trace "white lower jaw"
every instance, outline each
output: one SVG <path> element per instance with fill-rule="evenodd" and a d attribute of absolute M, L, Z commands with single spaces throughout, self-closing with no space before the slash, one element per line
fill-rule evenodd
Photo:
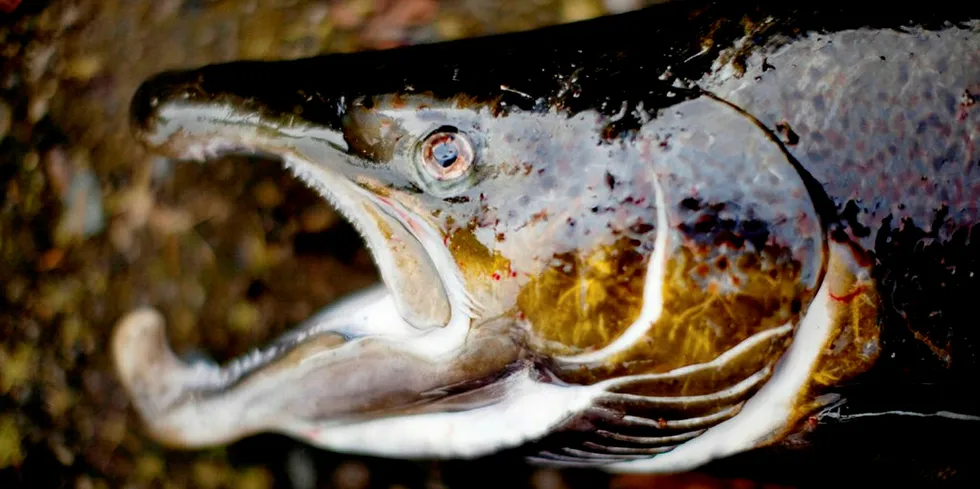
<path fill-rule="evenodd" d="M 306 440 L 310 443 L 330 450 L 405 459 L 438 458 L 472 458 L 489 455 L 504 449 L 516 447 L 547 434 L 555 426 L 591 406 L 596 392 L 592 389 L 543 384 L 532 379 L 528 371 L 521 371 L 509 378 L 506 397 L 496 404 L 470 411 L 437 413 L 379 419 L 351 424 L 300 424 L 284 427 L 286 432 Z"/>
<path fill-rule="evenodd" d="M 465 412 L 435 413 L 380 419 L 350 424 L 295 424 L 282 427 L 284 431 L 326 449 L 398 458 L 469 458 L 487 455 L 543 437 L 560 424 L 588 409 L 604 391 L 600 386 L 563 386 L 539 383 L 524 370 L 509 378 L 506 397 L 496 404 Z M 825 284 L 818 291 L 797 331 L 791 346 L 778 363 L 770 380 L 744 404 L 739 414 L 668 452 L 645 459 L 602 466 L 603 470 L 624 473 L 667 473 L 691 470 L 712 461 L 756 448 L 783 434 L 794 418 L 793 412 L 832 331 L 830 287 Z"/>

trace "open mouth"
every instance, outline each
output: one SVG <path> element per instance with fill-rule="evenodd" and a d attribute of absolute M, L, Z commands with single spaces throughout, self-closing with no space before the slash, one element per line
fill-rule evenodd
<path fill-rule="evenodd" d="M 289 415 L 296 419 L 325 419 L 338 422 L 379 412 L 386 406 L 417 402 L 420 394 L 439 387 L 435 379 L 454 375 L 442 360 L 463 350 L 471 320 L 480 310 L 468 294 L 462 275 L 437 226 L 389 192 L 373 191 L 368 178 L 350 169 L 344 139 L 332 131 L 312 124 L 275 121 L 247 115 L 229 104 L 173 100 L 159 106 L 140 129 L 140 137 L 172 158 L 204 160 L 232 152 L 275 156 L 283 162 L 295 175 L 329 201 L 362 236 L 384 282 L 340 300 L 281 337 L 223 365 L 206 362 L 189 363 L 178 358 L 168 346 L 162 316 L 146 309 L 121 320 L 112 342 L 116 368 L 135 405 L 157 438 L 175 445 L 198 446 L 219 443 L 270 428 L 270 420 Z M 222 412 L 220 424 L 202 413 Z"/>
<path fill-rule="evenodd" d="M 417 330 L 447 326 L 452 315 L 474 315 L 475 305 L 467 293 L 458 268 L 444 243 L 442 233 L 426 219 L 389 194 L 370 190 L 379 187 L 365 177 L 346 173 L 346 142 L 335 132 L 304 123 L 278 124 L 262 118 L 241 113 L 232 106 L 178 101 L 161 106 L 147 127 L 139 128 L 140 135 L 146 141 L 174 158 L 204 161 L 227 153 L 238 152 L 270 156 L 282 160 L 294 175 L 326 199 L 361 235 L 406 322 Z"/>
<path fill-rule="evenodd" d="M 378 334 L 404 336 L 446 327 L 477 315 L 479 307 L 470 297 L 458 266 L 444 242 L 442 231 L 394 192 L 384 191 L 385 185 L 372 180 L 373 169 L 367 169 L 352 156 L 343 121 L 335 119 L 337 110 L 331 106 L 318 117 L 297 117 L 290 111 L 267 108 L 264 101 L 277 99 L 269 91 L 282 92 L 276 78 L 249 77 L 245 85 L 238 83 L 247 67 L 235 66 L 186 72 L 163 73 L 144 83 L 133 97 L 131 112 L 136 136 L 158 152 L 177 159 L 207 160 L 229 153 L 246 153 L 279 159 L 300 179 L 328 201 L 358 232 L 365 242 L 401 320 L 396 324 L 348 329 L 348 336 L 368 336 Z"/>

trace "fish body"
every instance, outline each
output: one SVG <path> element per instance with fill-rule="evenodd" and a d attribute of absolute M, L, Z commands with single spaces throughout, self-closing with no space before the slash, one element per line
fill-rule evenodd
<path fill-rule="evenodd" d="M 275 156 L 326 198 L 363 234 L 384 283 L 332 306 L 272 344 L 223 366 L 182 363 L 167 346 L 161 315 L 146 309 L 122 319 L 112 340 L 117 371 L 152 434 L 172 445 L 191 447 L 218 444 L 263 431 L 278 431 L 333 450 L 397 457 L 477 457 L 508 449 L 521 450 L 533 463 L 600 467 L 609 471 L 666 472 L 685 470 L 762 446 L 782 443 L 846 417 L 890 411 L 978 421 L 978 331 L 970 324 L 972 298 L 980 296 L 980 243 L 972 237 L 980 214 L 980 6 L 957 1 L 874 9 L 856 2 L 716 2 L 692 0 L 655 5 L 640 11 L 528 32 L 388 50 L 273 62 L 237 62 L 157 75 L 135 93 L 132 112 L 137 136 L 154 151 L 180 159 L 207 159 L 233 151 Z"/>

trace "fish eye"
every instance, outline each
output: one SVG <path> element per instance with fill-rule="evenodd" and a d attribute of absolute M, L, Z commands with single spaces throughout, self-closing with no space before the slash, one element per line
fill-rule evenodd
<path fill-rule="evenodd" d="M 421 163 L 430 176 L 440 181 L 453 180 L 465 174 L 471 168 L 474 158 L 474 152 L 472 144 L 465 134 L 460 133 L 456 128 L 444 126 L 429 134 L 423 141 L 421 147 Z"/>

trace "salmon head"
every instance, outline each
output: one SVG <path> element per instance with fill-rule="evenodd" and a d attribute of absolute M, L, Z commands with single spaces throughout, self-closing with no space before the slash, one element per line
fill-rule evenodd
<path fill-rule="evenodd" d="M 382 283 L 330 307 L 276 341 L 228 364 L 186 363 L 169 350 L 160 313 L 144 309 L 121 320 L 112 345 L 119 375 L 152 434 L 171 445 L 191 447 L 223 443 L 260 431 L 279 431 L 329 449 L 398 457 L 471 457 L 526 445 L 540 462 L 620 466 L 660 459 L 653 468 L 679 468 L 760 444 L 794 419 L 823 347 L 842 316 L 829 296 L 864 280 L 855 261 L 835 258 L 817 193 L 777 138 L 749 114 L 698 87 L 665 80 L 655 63 L 628 63 L 600 42 L 572 49 L 544 41 L 548 33 L 527 37 L 469 41 L 279 62 L 237 62 L 157 75 L 138 89 L 131 106 L 136 134 L 151 150 L 173 158 L 208 160 L 230 152 L 264 155 L 280 161 L 327 200 L 360 232 L 380 272 Z"/>

